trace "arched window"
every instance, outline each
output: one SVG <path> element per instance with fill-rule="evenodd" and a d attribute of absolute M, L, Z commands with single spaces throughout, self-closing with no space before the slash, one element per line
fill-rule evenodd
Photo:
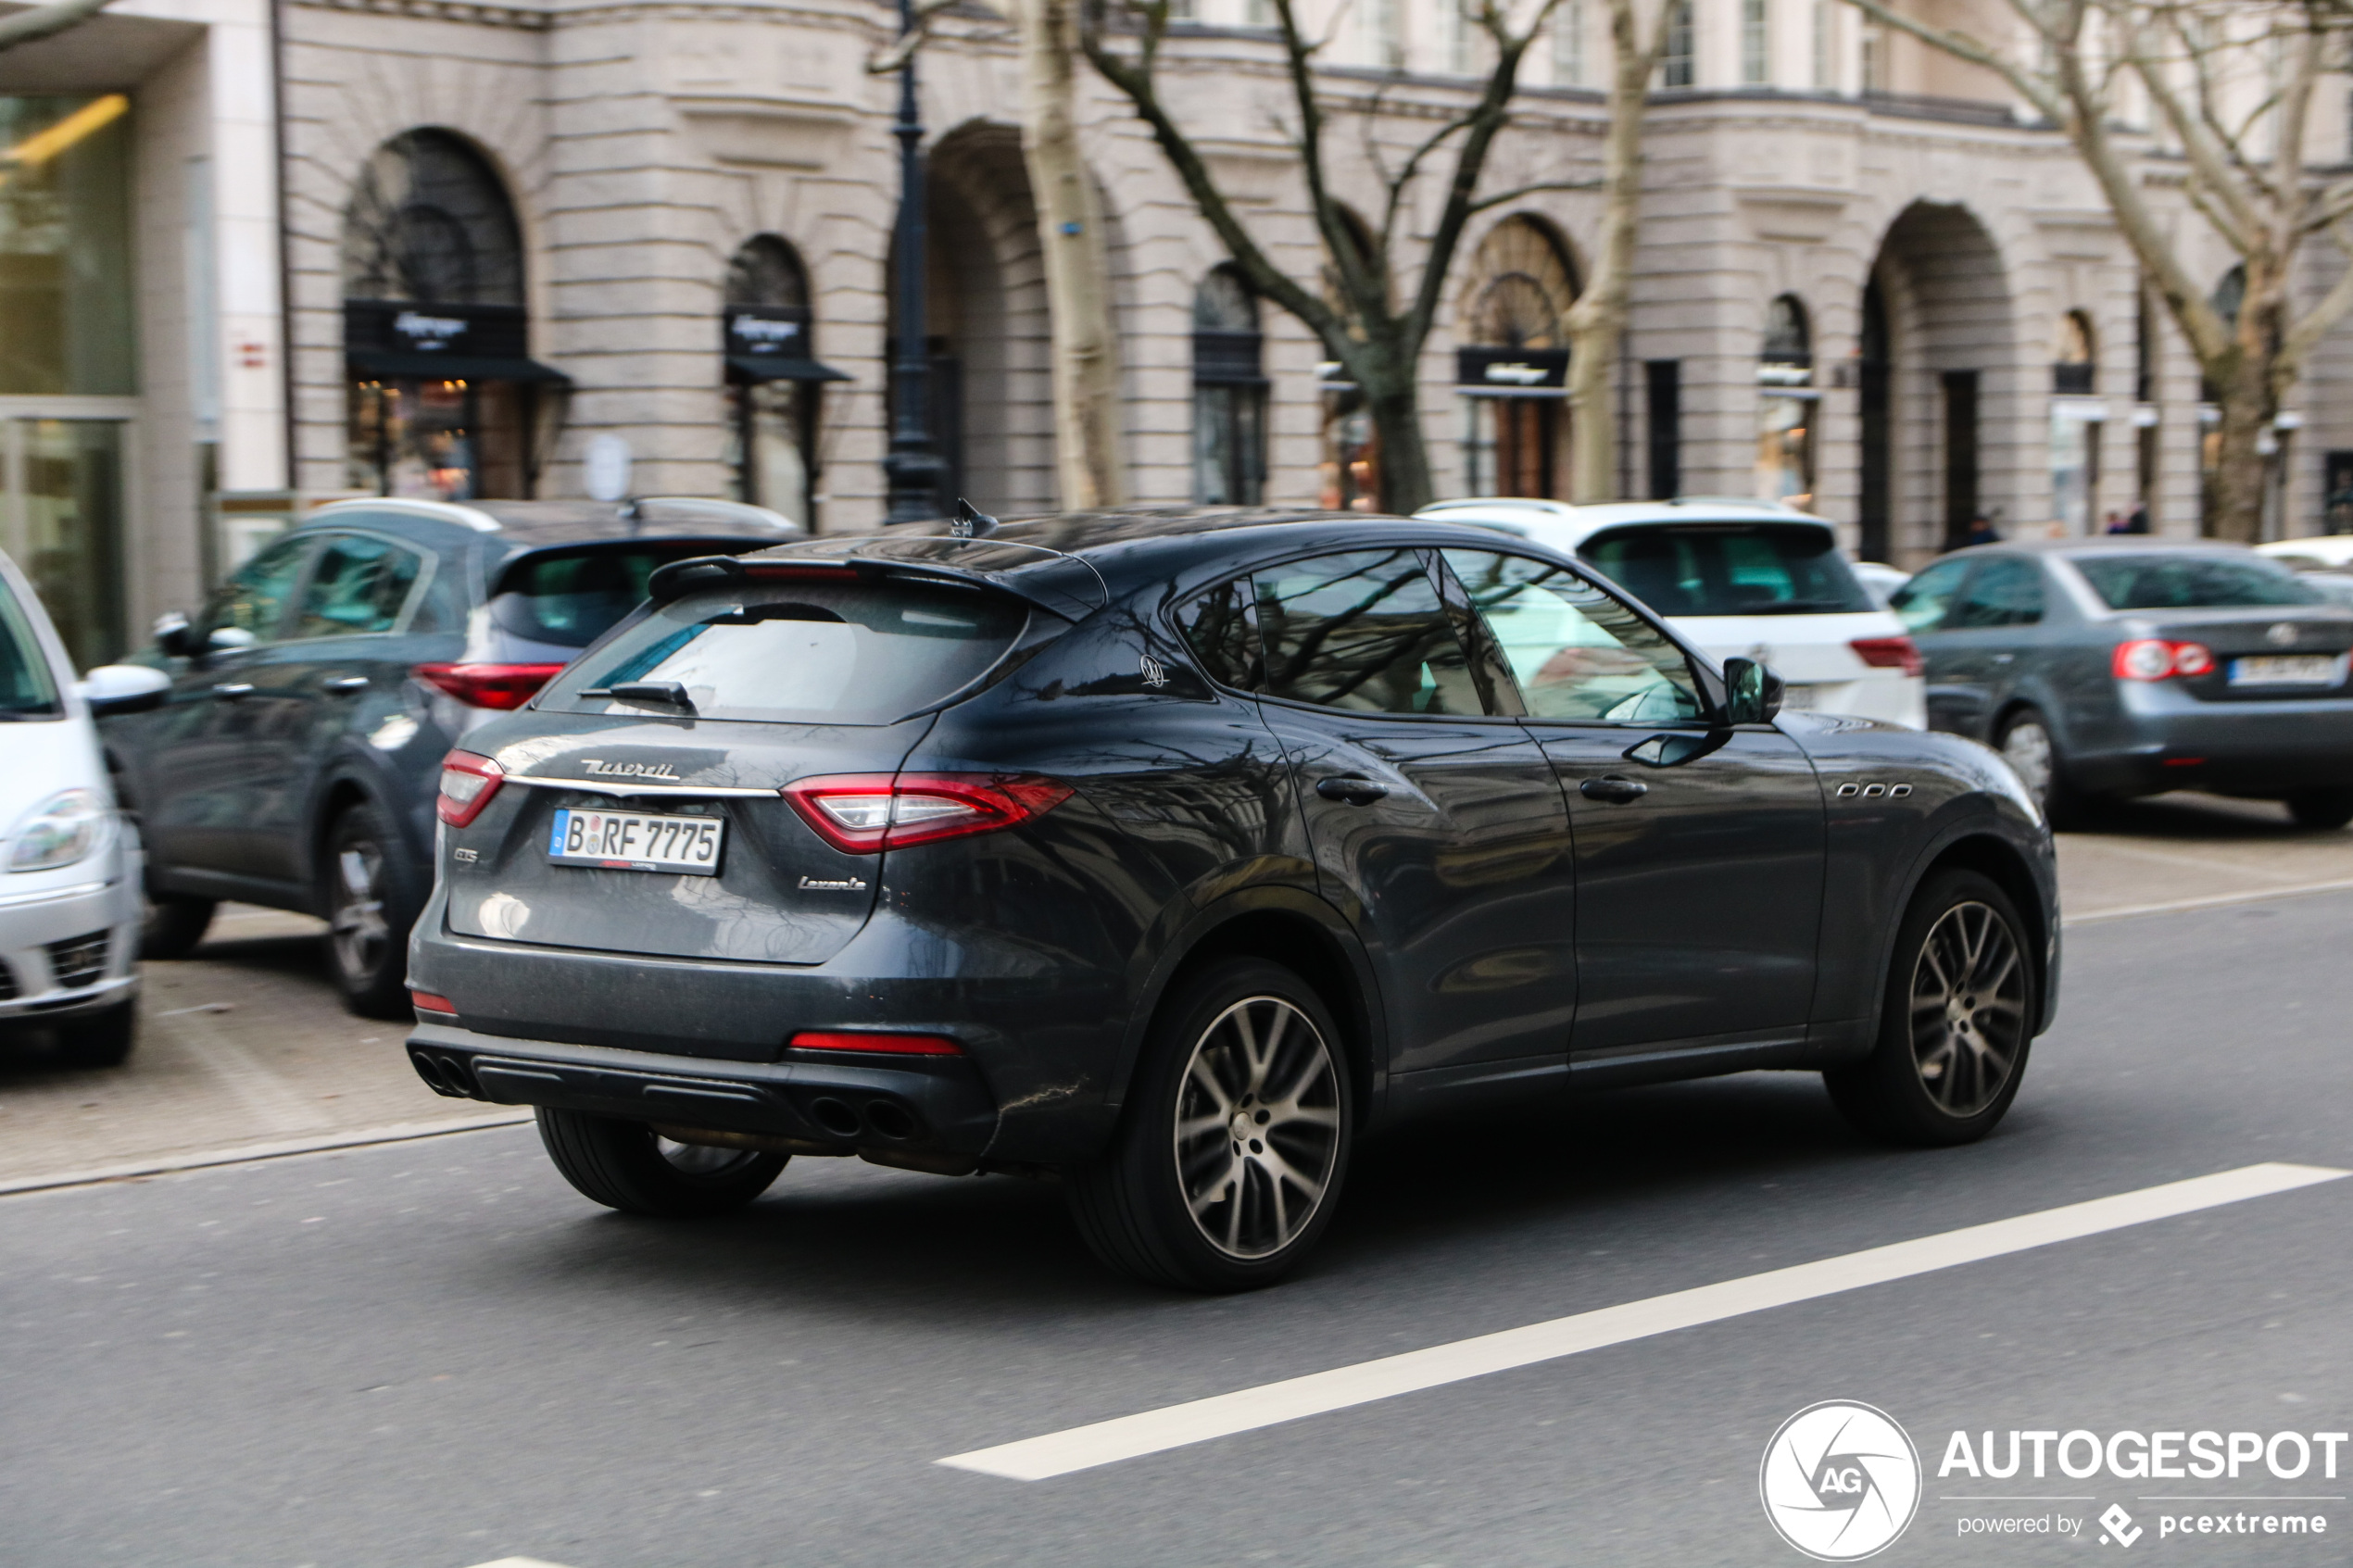
<path fill-rule="evenodd" d="M 1803 303 L 1794 295 L 1781 295 L 1768 302 L 1756 374 L 1758 392 L 1755 473 L 1756 493 L 1763 497 L 1803 508 L 1814 506 L 1816 435 L 1820 394 L 1815 389 L 1808 318 Z"/>
<path fill-rule="evenodd" d="M 775 510 L 814 532 L 813 504 L 818 469 L 816 436 L 823 383 L 849 378 L 816 360 L 808 275 L 794 247 L 776 234 L 760 234 L 744 243 L 730 258 L 724 284 L 722 330 L 729 415 L 728 469 L 733 497 Z"/>
<path fill-rule="evenodd" d="M 2094 330 L 2087 313 L 2073 309 L 2060 318 L 2053 364 L 2053 391 L 2059 394 L 2088 395 L 2094 391 L 2095 375 Z"/>
<path fill-rule="evenodd" d="M 1257 302 L 1239 274 L 1231 267 L 1218 267 L 1202 279 L 1193 304 L 1193 495 L 1204 504 L 1256 505 L 1264 497 L 1266 381 L 1263 370 L 1263 343 Z"/>
<path fill-rule="evenodd" d="M 2068 535 L 2078 535 L 2098 531 L 2096 514 L 2106 406 L 2094 396 L 2096 370 L 2095 334 L 2090 316 L 2081 309 L 2065 312 L 2058 320 L 2054 349 L 2050 467 L 2054 512 Z"/>
<path fill-rule="evenodd" d="M 341 250 L 348 386 L 346 466 L 351 485 L 383 494 L 457 499 L 528 496 L 537 476 L 533 434 L 542 389 L 567 383 L 562 373 L 530 359 L 521 229 L 496 170 L 471 144 L 449 132 L 420 128 L 386 141 L 360 168 L 346 210 Z"/>
<path fill-rule="evenodd" d="M 1567 490 L 1568 423 L 1565 400 L 1568 349 L 1562 319 L 1577 298 L 1578 285 L 1565 248 L 1544 224 L 1521 214 L 1498 224 L 1479 245 L 1465 293 L 1457 352 L 1457 390 L 1465 408 L 1465 483 L 1467 494 L 1555 497 Z"/>

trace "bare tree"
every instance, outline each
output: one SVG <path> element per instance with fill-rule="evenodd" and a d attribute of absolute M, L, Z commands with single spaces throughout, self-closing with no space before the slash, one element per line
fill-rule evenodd
<path fill-rule="evenodd" d="M 111 0 L 57 0 L 51 4 L 38 6 L 0 19 L 0 50 L 44 38 L 75 26 L 103 9 Z"/>
<path fill-rule="evenodd" d="M 1937 27 L 1883 0 L 1850 0 L 1872 19 L 1999 75 L 2032 107 L 2060 128 L 2101 188 L 2119 226 L 2190 347 L 2218 403 L 2220 445 L 2210 530 L 2220 537 L 2251 543 L 2259 538 L 2266 464 L 2262 442 L 2314 346 L 2353 307 L 2353 270 L 2335 258 L 2336 279 L 2318 301 L 2297 315 L 2294 284 L 2308 242 L 2324 234 L 2353 257 L 2353 181 L 2318 178 L 2309 167 L 2307 132 L 2319 79 L 2340 64 L 2349 19 L 2343 0 L 2006 0 L 2020 47 L 2006 47 L 1960 30 Z M 2183 196 L 2238 257 L 2243 287 L 2234 311 L 2216 300 L 2213 285 L 2192 274 L 2185 245 L 2152 196 L 2149 163 L 2119 141 L 2126 85 L 2135 86 L 2180 155 Z"/>
<path fill-rule="evenodd" d="M 1524 56 L 1559 0 L 1451 0 L 1485 38 L 1493 62 L 1470 100 L 1392 163 L 1383 158 L 1370 128 L 1385 107 L 1381 96 L 1353 85 L 1368 125 L 1360 145 L 1380 191 L 1378 225 L 1354 221 L 1336 192 L 1330 118 L 1342 106 L 1333 84 L 1317 77 L 1317 56 L 1327 41 L 1309 37 L 1294 0 L 1272 0 L 1289 95 L 1287 134 L 1301 164 L 1314 223 L 1327 257 L 1326 288 L 1319 293 L 1277 268 L 1217 182 L 1194 140 L 1162 96 L 1159 72 L 1171 19 L 1171 0 L 1088 0 L 1080 39 L 1097 71 L 1129 99 L 1252 289 L 1306 325 L 1360 390 L 1380 442 L 1378 502 L 1385 510 L 1406 513 L 1432 500 L 1435 490 L 1418 408 L 1418 366 L 1422 349 L 1439 314 L 1453 257 L 1473 217 L 1537 191 L 1592 188 L 1589 181 L 1548 181 L 1485 195 L 1478 189 L 1497 137 L 1507 125 Z M 1427 234 L 1417 232 L 1416 187 L 1433 161 L 1446 156 L 1453 146 L 1442 202 Z"/>

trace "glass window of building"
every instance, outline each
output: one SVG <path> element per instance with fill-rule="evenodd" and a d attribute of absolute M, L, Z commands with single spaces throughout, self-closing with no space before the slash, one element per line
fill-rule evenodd
<path fill-rule="evenodd" d="M 745 243 L 731 259 L 725 279 L 723 332 L 729 416 L 728 463 L 733 498 L 771 508 L 814 532 L 818 472 L 817 442 L 822 384 L 850 378 L 816 361 L 808 276 L 794 248 L 775 234 L 761 234 Z"/>
<path fill-rule="evenodd" d="M 1553 84 L 1562 86 L 1583 86 L 1585 82 L 1586 17 L 1584 0 L 1561 0 L 1553 19 L 1551 77 Z"/>
<path fill-rule="evenodd" d="M 1757 418 L 1755 470 L 1756 495 L 1802 508 L 1812 508 L 1815 497 L 1816 429 L 1820 395 L 1814 383 L 1809 324 L 1804 304 L 1793 295 L 1784 295 L 1769 302 L 1757 370 Z"/>
<path fill-rule="evenodd" d="M 1348 379 L 1344 366 L 1337 361 L 1326 361 L 1318 366 L 1321 450 L 1318 470 L 1319 504 L 1327 509 L 1374 510 L 1378 507 L 1381 487 L 1382 451 L 1379 434 L 1361 388 Z M 1338 209 L 1342 232 L 1359 267 L 1372 268 L 1378 254 L 1370 227 L 1353 209 Z M 1353 314 L 1337 281 L 1337 266 L 1327 259 L 1324 292 L 1327 304 L 1347 320 Z"/>
<path fill-rule="evenodd" d="M 1765 85 L 1771 80 L 1770 0 L 1742 0 L 1742 81 L 1744 85 Z"/>
<path fill-rule="evenodd" d="M 2054 512 L 2064 534 L 2078 535 L 2099 532 L 2095 515 L 2099 478 L 2100 443 L 2107 408 L 2095 395 L 2095 336 L 2088 314 L 2077 309 L 2063 314 L 2057 324 L 2053 362 L 2050 465 Z"/>
<path fill-rule="evenodd" d="M 1667 27 L 1665 45 L 1661 57 L 1661 85 L 1667 88 L 1687 88 L 1693 85 L 1695 68 L 1695 22 L 1692 0 L 1667 0 L 1670 8 Z"/>
<path fill-rule="evenodd" d="M 362 168 L 346 214 L 342 247 L 346 353 L 349 374 L 346 463 L 350 486 L 380 494 L 450 500 L 531 495 L 540 458 L 537 429 L 554 389 L 569 385 L 561 372 L 530 359 L 521 231 L 502 183 L 480 154 L 455 134 L 427 128 L 403 133 L 379 147 Z"/>
<path fill-rule="evenodd" d="M 1263 343 L 1257 302 L 1233 269 L 1222 266 L 1209 273 L 1197 291 L 1193 309 L 1193 498 L 1206 504 L 1256 505 L 1263 497 L 1265 465 L 1265 415 L 1267 386 L 1263 369 Z"/>
<path fill-rule="evenodd" d="M 1544 226 L 1530 217 L 1516 216 L 1496 226 L 1482 243 L 1475 257 L 1457 347 L 1457 392 L 1463 400 L 1465 484 L 1467 494 L 1562 498 L 1569 488 L 1569 412 L 1566 401 L 1569 350 L 1562 322 L 1579 290 L 1564 247 Z"/>

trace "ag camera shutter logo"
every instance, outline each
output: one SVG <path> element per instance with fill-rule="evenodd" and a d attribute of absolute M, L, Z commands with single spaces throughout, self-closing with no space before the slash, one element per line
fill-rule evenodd
<path fill-rule="evenodd" d="M 1760 1470 L 1760 1496 L 1769 1522 L 1790 1546 L 1816 1561 L 1843 1562 L 1871 1557 L 1899 1538 L 1916 1515 L 1920 1498 L 1922 1468 L 1917 1450 L 1903 1428 L 1882 1411 L 1856 1402 L 1832 1400 L 1807 1407 L 1786 1421 L 1768 1442 Z"/>

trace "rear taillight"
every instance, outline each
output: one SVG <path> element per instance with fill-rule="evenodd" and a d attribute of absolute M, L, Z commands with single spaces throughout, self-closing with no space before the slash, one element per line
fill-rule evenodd
<path fill-rule="evenodd" d="M 564 665 L 555 663 L 434 662 L 416 665 L 413 673 L 422 680 L 469 706 L 505 710 L 522 709 Z"/>
<path fill-rule="evenodd" d="M 787 1043 L 790 1048 L 905 1055 L 947 1056 L 963 1054 L 961 1046 L 951 1038 L 938 1035 L 856 1031 L 803 1031 L 793 1035 Z"/>
<path fill-rule="evenodd" d="M 411 989 L 410 996 L 413 1010 L 420 1014 L 429 1014 L 454 1018 L 457 1014 L 456 1007 L 445 997 L 425 991 Z"/>
<path fill-rule="evenodd" d="M 2118 679 L 2148 682 L 2159 681 L 2174 676 L 2195 677 L 2210 672 L 2215 667 L 2214 656 L 2206 646 L 2193 642 L 2176 642 L 2159 639 L 2133 639 L 2118 644 L 2112 654 L 2112 672 Z"/>
<path fill-rule="evenodd" d="M 1876 668 L 1897 668 L 1907 677 L 1919 677 L 1923 672 L 1923 659 L 1916 645 L 1908 635 L 1857 638 L 1851 641 L 1850 647 L 1867 665 Z"/>
<path fill-rule="evenodd" d="M 494 759 L 459 750 L 452 750 L 443 762 L 436 808 L 440 822 L 459 828 L 471 824 L 498 791 L 504 772 Z"/>
<path fill-rule="evenodd" d="M 904 773 L 816 776 L 786 786 L 782 793 L 805 822 L 832 847 L 848 853 L 871 853 L 1001 829 L 1043 814 L 1071 796 L 1071 787 L 1033 775 Z"/>

